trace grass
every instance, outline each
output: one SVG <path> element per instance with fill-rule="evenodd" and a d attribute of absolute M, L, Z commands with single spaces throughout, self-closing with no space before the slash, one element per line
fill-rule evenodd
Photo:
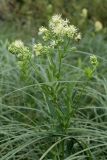
<path fill-rule="evenodd" d="M 92 37 L 88 32 L 77 46 L 79 50 L 74 53 L 69 53 L 63 62 L 61 70 L 64 75 L 63 80 L 48 81 L 46 78 L 44 59 L 37 59 L 35 67 L 39 66 L 41 70 L 42 78 L 46 80 L 43 81 L 33 74 L 36 72 L 31 66 L 31 71 L 32 71 L 29 75 L 29 80 L 21 79 L 20 75 L 20 71 L 16 64 L 17 64 L 16 58 L 8 52 L 7 47 L 9 42 L 5 40 L 4 34 L 2 34 L 2 39 L 0 43 L 0 159 L 3 160 L 61 160 L 103 160 L 107 159 L 107 77 L 106 66 L 107 48 L 105 36 L 101 34 L 97 34 Z M 87 81 L 86 77 L 84 77 L 84 67 L 86 67 L 89 60 L 89 56 L 94 53 L 98 56 L 99 64 L 96 75 L 94 77 L 91 81 Z M 57 83 L 61 85 L 62 89 L 64 88 L 63 95 L 60 89 L 59 93 L 59 99 L 62 109 L 57 112 L 59 120 L 53 108 L 55 107 L 52 101 L 55 97 L 53 92 L 55 91 L 55 87 Z M 60 122 L 66 122 L 66 119 L 70 116 L 66 112 L 66 106 L 69 106 L 68 102 L 71 102 L 73 109 L 74 114 L 70 119 L 69 126 L 66 131 L 66 132 L 62 130 Z M 17 37 L 15 31 L 14 33 L 16 39 Z M 48 90 L 47 85 L 52 92 Z M 9 32 L 8 37 L 10 37 L 10 32 Z"/>

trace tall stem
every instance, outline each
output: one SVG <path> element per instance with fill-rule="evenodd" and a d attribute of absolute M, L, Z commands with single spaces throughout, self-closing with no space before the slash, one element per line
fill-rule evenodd
<path fill-rule="evenodd" d="M 58 65 L 58 81 L 60 78 L 61 74 L 61 70 L 62 58 L 62 51 L 61 53 L 60 49 L 58 49 L 58 62 L 59 60 Z"/>

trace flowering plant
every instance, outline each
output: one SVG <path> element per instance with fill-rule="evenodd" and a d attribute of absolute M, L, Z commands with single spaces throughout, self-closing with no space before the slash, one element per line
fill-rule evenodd
<path fill-rule="evenodd" d="M 42 43 L 38 43 L 34 44 L 33 49 L 35 54 L 33 56 L 33 54 L 30 49 L 25 46 L 22 41 L 16 41 L 11 44 L 10 44 L 9 48 L 8 48 L 10 52 L 16 55 L 20 68 L 25 72 L 29 68 L 29 64 L 32 64 L 32 59 L 36 58 L 36 64 L 33 66 L 35 70 L 36 78 L 36 82 L 40 88 L 41 92 L 42 90 L 44 100 L 46 104 L 46 106 L 45 110 L 48 114 L 47 119 L 51 124 L 52 123 L 51 129 L 55 129 L 54 130 L 59 132 L 60 136 L 57 137 L 61 140 L 61 146 L 58 147 L 59 152 L 57 156 L 64 160 L 65 155 L 64 154 L 64 150 L 68 148 L 65 145 L 64 135 L 69 134 L 69 127 L 72 123 L 72 118 L 75 114 L 74 95 L 73 91 L 72 93 L 73 88 L 72 86 L 65 82 L 64 83 L 65 74 L 62 69 L 63 61 L 65 57 L 66 57 L 68 52 L 70 52 L 74 50 L 74 48 L 73 44 L 81 39 L 81 34 L 75 26 L 70 24 L 69 20 L 65 19 L 66 20 L 62 19 L 61 15 L 55 15 L 50 19 L 48 28 L 46 28 L 42 26 L 39 30 L 38 34 L 42 37 Z M 90 62 L 92 66 L 92 69 L 91 67 L 85 71 L 87 76 L 90 78 L 92 77 L 98 63 L 95 55 L 90 56 Z M 53 120 L 55 120 L 54 123 L 53 125 Z M 54 138 L 55 142 L 56 138 Z M 43 156 L 41 160 L 44 158 Z M 51 118 L 48 117 L 50 116 Z"/>

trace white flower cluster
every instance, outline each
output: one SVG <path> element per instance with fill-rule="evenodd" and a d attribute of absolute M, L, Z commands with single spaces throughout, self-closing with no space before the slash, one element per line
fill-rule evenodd
<path fill-rule="evenodd" d="M 74 39 L 72 38 L 77 39 L 78 37 L 78 33 L 79 35 L 79 39 L 81 39 L 80 32 L 79 34 L 77 28 L 73 25 L 68 24 L 70 23 L 69 20 L 65 19 L 67 20 L 65 20 L 61 18 L 61 15 L 56 15 L 54 16 L 53 16 L 49 23 L 49 27 L 51 30 L 55 35 L 63 37 L 66 36 L 69 38 Z"/>
<path fill-rule="evenodd" d="M 24 43 L 20 40 L 17 40 L 13 42 L 13 45 L 18 48 L 24 47 Z"/>
<path fill-rule="evenodd" d="M 83 18 L 87 18 L 88 14 L 88 10 L 85 8 L 83 8 L 82 11 L 81 15 Z"/>
<path fill-rule="evenodd" d="M 95 24 L 95 31 L 98 32 L 102 30 L 103 29 L 103 25 L 100 21 L 96 21 Z"/>
<path fill-rule="evenodd" d="M 61 17 L 60 15 L 56 15 L 54 16 L 53 16 L 49 23 L 49 26 L 53 33 L 55 33 L 55 34 L 60 36 L 64 35 L 65 30 L 67 25 L 68 25 L 69 21 L 67 20 L 64 21 Z"/>
<path fill-rule="evenodd" d="M 8 49 L 10 53 L 11 52 L 13 54 L 15 54 L 19 61 L 20 59 L 21 61 L 25 59 L 27 59 L 31 57 L 31 54 L 29 50 L 24 44 L 21 40 L 17 40 L 13 42 L 9 45 Z"/>
<path fill-rule="evenodd" d="M 42 39 L 46 39 L 45 40 L 49 38 L 49 35 L 53 34 L 53 36 L 56 36 L 60 38 L 63 37 L 67 36 L 69 38 L 77 40 L 79 39 L 80 41 L 81 37 L 81 35 L 82 34 L 78 33 L 78 29 L 73 25 L 70 25 L 70 23 L 68 19 L 62 19 L 61 15 L 54 15 L 49 22 L 49 29 L 46 28 L 42 26 L 39 30 L 39 33 L 37 34 L 42 35 L 46 35 L 42 37 L 44 38 Z"/>
<path fill-rule="evenodd" d="M 78 30 L 74 25 L 70 25 L 70 23 L 68 19 L 62 19 L 61 15 L 56 15 L 52 16 L 52 17 L 49 22 L 49 27 L 47 28 L 43 27 L 43 26 L 39 28 L 38 36 L 39 35 L 41 35 L 43 39 L 46 43 L 45 42 L 45 46 L 40 43 L 34 45 L 34 49 L 37 56 L 41 55 L 41 53 L 45 53 L 56 47 L 58 45 L 62 43 L 64 43 L 65 38 L 72 39 L 70 40 L 75 40 L 77 41 L 81 39 L 81 35 L 78 31 Z"/>
<path fill-rule="evenodd" d="M 43 26 L 39 28 L 38 36 L 39 35 L 41 35 L 46 33 L 47 32 L 49 31 L 44 27 Z"/>
<path fill-rule="evenodd" d="M 36 54 L 36 56 L 39 56 L 43 50 L 43 45 L 40 43 L 34 45 L 34 50 Z"/>
<path fill-rule="evenodd" d="M 51 46 L 45 46 L 40 43 L 34 45 L 34 49 L 36 56 L 38 56 L 42 54 L 43 53 L 48 53 L 51 48 L 49 47 Z"/>

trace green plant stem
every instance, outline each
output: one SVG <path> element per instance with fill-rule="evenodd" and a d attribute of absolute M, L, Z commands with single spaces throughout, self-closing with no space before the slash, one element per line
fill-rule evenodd
<path fill-rule="evenodd" d="M 62 141 L 62 160 L 64 160 L 64 141 Z"/>
<path fill-rule="evenodd" d="M 58 81 L 60 79 L 61 69 L 62 59 L 62 55 L 60 51 L 59 52 L 59 64 L 58 77 Z"/>

